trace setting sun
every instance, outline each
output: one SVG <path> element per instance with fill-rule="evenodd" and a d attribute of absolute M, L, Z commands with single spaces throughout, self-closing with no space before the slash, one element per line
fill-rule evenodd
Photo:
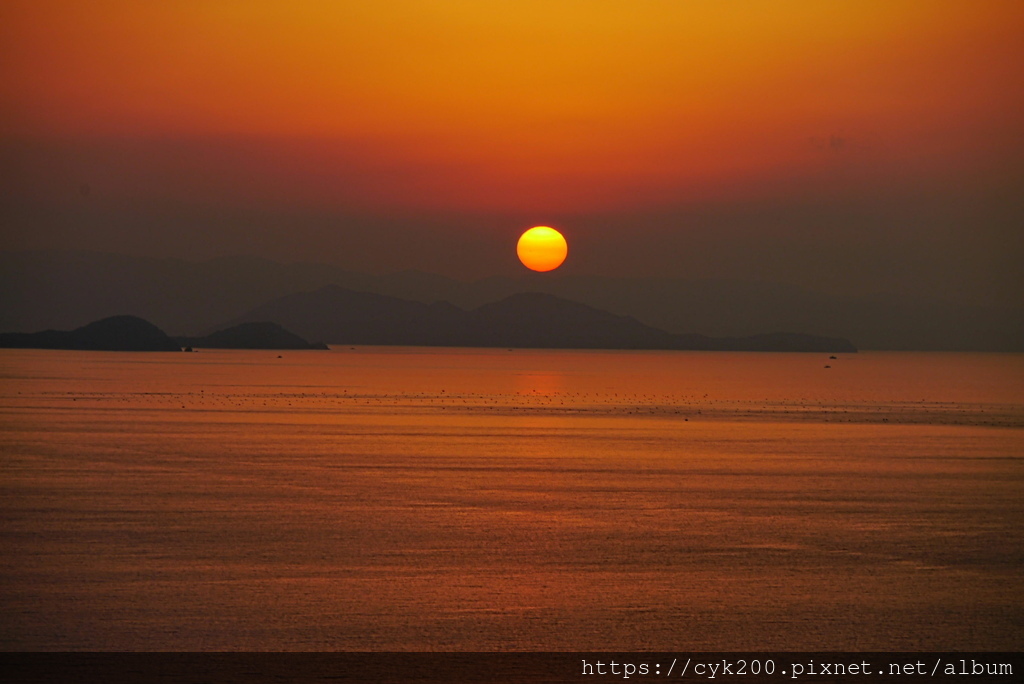
<path fill-rule="evenodd" d="M 550 271 L 559 267 L 565 260 L 567 253 L 567 243 L 564 237 L 556 230 L 547 226 L 536 226 L 523 233 L 517 244 L 517 254 L 522 263 L 529 269 L 540 272 Z"/>

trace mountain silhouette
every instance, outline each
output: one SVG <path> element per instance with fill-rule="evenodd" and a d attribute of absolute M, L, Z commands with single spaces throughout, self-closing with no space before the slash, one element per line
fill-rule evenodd
<path fill-rule="evenodd" d="M 158 327 L 139 317 L 128 315 L 119 315 L 99 320 L 71 331 L 48 330 L 35 333 L 10 333 L 0 334 L 0 347 L 111 351 L 181 351 L 181 347 Z"/>
<path fill-rule="evenodd" d="M 371 293 L 352 291 L 333 284 L 312 291 L 289 295 L 260 306 L 231 322 L 272 321 L 308 339 L 317 339 L 334 344 L 604 349 L 661 349 L 666 350 L 855 352 L 856 348 L 846 339 L 791 333 L 778 333 L 745 337 L 714 338 L 696 334 L 677 335 L 644 324 L 631 317 L 613 314 L 584 304 L 541 293 L 522 293 L 467 311 L 445 302 L 429 304 Z"/>
<path fill-rule="evenodd" d="M 283 263 L 252 257 L 231 256 L 197 262 L 163 257 L 142 257 L 73 250 L 0 251 L 0 330 L 25 332 L 47 329 L 70 330 L 91 321 L 130 311 L 176 335 L 205 335 L 250 310 L 292 293 L 310 291 L 329 285 L 425 303 L 445 300 L 467 311 L 520 292 L 543 292 L 635 319 L 647 325 L 679 335 L 696 330 L 716 338 L 754 335 L 766 331 L 795 330 L 825 337 L 844 337 L 867 349 L 955 351 L 1024 351 L 1024 310 L 1016 297 L 985 303 L 968 303 L 890 292 L 839 295 L 816 291 L 792 284 L 752 281 L 525 273 L 518 276 L 495 276 L 468 282 L 416 271 L 370 275 L 319 263 Z"/>
<path fill-rule="evenodd" d="M 275 323 L 263 321 L 244 323 L 200 337 L 175 337 L 177 344 L 183 347 L 219 349 L 274 349 L 278 350 L 327 349 L 323 343 L 312 344 Z"/>
<path fill-rule="evenodd" d="M 467 323 L 467 313 L 447 303 L 427 304 L 370 293 L 356 292 L 332 284 L 310 292 L 291 294 L 256 308 L 229 324 L 233 325 L 254 321 L 273 321 L 304 338 L 340 344 L 433 346 L 458 346 Z"/>
<path fill-rule="evenodd" d="M 617 315 L 576 302 L 541 293 L 519 293 L 493 303 L 483 305 L 468 314 L 470 324 L 466 332 L 471 345 L 488 347 L 503 346 L 534 348 L 652 349 L 674 349 L 674 335 L 643 324 L 631 317 Z"/>

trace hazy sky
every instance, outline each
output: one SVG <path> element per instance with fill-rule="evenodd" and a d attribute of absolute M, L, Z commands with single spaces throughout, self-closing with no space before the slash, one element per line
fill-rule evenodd
<path fill-rule="evenodd" d="M 370 272 L 413 268 L 465 278 L 519 272 L 514 245 L 520 232 L 533 224 L 556 225 L 570 241 L 566 273 L 778 280 L 838 293 L 888 292 L 994 302 L 1023 301 L 1019 266 L 1024 256 L 1024 3 L 1019 0 L 738 2 L 666 0 L 339 2 L 176 1 L 172 2 L 4 1 L 0 7 L 0 195 L 4 248 L 64 247 L 195 258 L 246 253 L 282 260 L 318 260 Z"/>

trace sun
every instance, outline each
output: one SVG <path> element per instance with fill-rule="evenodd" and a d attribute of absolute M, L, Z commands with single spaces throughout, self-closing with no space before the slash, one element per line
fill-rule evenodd
<path fill-rule="evenodd" d="M 567 243 L 564 237 L 556 230 L 547 226 L 536 226 L 524 232 L 517 243 L 517 254 L 522 263 L 529 269 L 540 272 L 550 271 L 559 267 L 564 261 L 567 255 Z"/>

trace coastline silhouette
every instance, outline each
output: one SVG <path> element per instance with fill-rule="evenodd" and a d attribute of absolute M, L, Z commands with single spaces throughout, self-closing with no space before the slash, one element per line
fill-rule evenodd
<path fill-rule="evenodd" d="M 125 315 L 106 318 L 74 330 L 0 334 L 0 347 L 126 351 L 176 351 L 185 348 L 290 349 L 326 349 L 325 344 L 576 349 L 799 352 L 857 352 L 856 347 L 847 339 L 783 332 L 741 337 L 711 337 L 699 334 L 677 335 L 646 325 L 633 318 L 614 314 L 548 294 L 522 293 L 467 311 L 445 302 L 428 304 L 330 286 L 313 291 L 289 295 L 257 308 L 207 336 L 170 338 L 163 330 L 139 317 Z"/>

